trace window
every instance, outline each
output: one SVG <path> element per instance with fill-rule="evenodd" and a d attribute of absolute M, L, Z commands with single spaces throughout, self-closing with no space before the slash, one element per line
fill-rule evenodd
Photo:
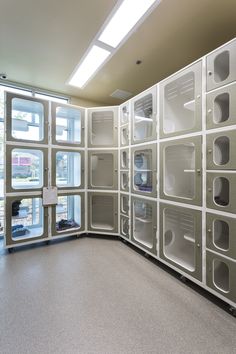
<path fill-rule="evenodd" d="M 34 97 L 46 100 L 62 103 L 66 104 L 69 103 L 69 99 L 67 98 L 54 96 L 46 94 L 40 93 L 35 92 Z"/>
<path fill-rule="evenodd" d="M 37 141 L 42 141 L 44 137 L 43 132 L 44 134 L 44 108 L 42 103 L 24 99 L 20 98 L 12 98 L 12 111 L 11 115 L 12 121 L 12 128 L 11 135 L 16 139 L 30 140 Z"/>
<path fill-rule="evenodd" d="M 63 151 L 58 151 L 56 154 L 56 185 L 59 187 L 79 187 L 81 184 L 80 172 L 81 170 L 81 155 L 79 152 Z"/>
<path fill-rule="evenodd" d="M 0 82 L 0 237 L 3 236 L 4 209 L 4 204 L 3 200 L 4 196 L 3 188 L 4 184 L 4 146 L 3 142 L 4 136 L 4 92 L 7 91 L 28 96 L 32 96 L 46 100 L 56 101 L 62 103 L 69 103 L 69 98 L 58 95 L 56 93 L 51 95 L 48 93 L 38 92 L 34 89 L 30 89 L 22 87 L 19 87 L 11 85 L 2 85 Z M 40 133 L 40 128 L 34 127 L 32 122 L 29 122 L 31 129 L 38 129 L 37 135 L 38 139 L 36 140 L 41 140 Z M 17 126 L 18 121 L 17 120 L 15 126 L 13 127 L 15 132 L 19 133 L 19 129 L 15 129 Z M 21 138 L 24 133 L 21 128 Z"/>

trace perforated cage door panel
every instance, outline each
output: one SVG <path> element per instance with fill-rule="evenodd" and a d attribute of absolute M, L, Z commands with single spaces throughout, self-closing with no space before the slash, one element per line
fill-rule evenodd
<path fill-rule="evenodd" d="M 185 69 L 165 80 L 160 85 L 160 123 L 159 125 L 160 129 L 159 133 L 161 138 L 186 134 L 202 130 L 201 129 L 202 105 L 202 80 L 201 76 L 202 68 L 202 62 L 200 61 Z"/>
<path fill-rule="evenodd" d="M 131 141 L 132 145 L 145 142 L 155 140 L 157 136 L 156 121 L 157 123 L 157 96 L 156 87 L 154 87 L 149 90 L 141 94 L 132 100 L 131 101 L 131 113 L 132 111 L 131 118 L 132 126 L 131 137 Z"/>
<path fill-rule="evenodd" d="M 131 237 L 132 241 L 144 249 L 145 249 L 154 254 L 156 254 L 157 232 L 157 223 L 156 216 L 157 206 L 156 202 L 136 197 L 132 196 L 131 199 L 131 230 L 132 228 Z"/>
<path fill-rule="evenodd" d="M 202 136 L 196 136 L 198 137 L 186 138 L 160 143 L 160 157 L 161 161 L 160 168 L 160 198 L 165 199 L 182 202 L 189 204 L 202 205 Z"/>
<path fill-rule="evenodd" d="M 118 143 L 118 107 L 105 107 L 107 108 L 92 109 L 88 109 L 88 127 L 89 131 L 88 138 L 88 146 L 92 148 L 101 147 L 117 147 Z"/>
<path fill-rule="evenodd" d="M 187 208 L 179 207 L 167 204 L 161 203 L 160 206 L 160 257 L 167 262 L 192 276 L 198 280 L 202 280 L 202 253 L 201 220 L 202 216 L 200 211 Z"/>

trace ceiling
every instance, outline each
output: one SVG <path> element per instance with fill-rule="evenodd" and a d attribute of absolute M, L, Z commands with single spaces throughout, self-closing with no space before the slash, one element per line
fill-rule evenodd
<path fill-rule="evenodd" d="M 163 0 L 159 5 L 110 60 L 87 85 L 83 90 L 71 87 L 65 84 L 77 64 L 116 3 L 116 0 L 19 0 L 0 0 L 0 72 L 8 73 L 8 80 L 62 93 L 106 105 L 119 104 L 123 101 L 110 97 L 111 93 L 117 89 L 127 90 L 135 95 L 236 36 L 236 0 Z M 143 61 L 140 65 L 136 65 L 137 60 Z"/>

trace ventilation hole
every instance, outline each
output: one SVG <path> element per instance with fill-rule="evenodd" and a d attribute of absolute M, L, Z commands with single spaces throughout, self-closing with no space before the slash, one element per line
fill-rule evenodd
<path fill-rule="evenodd" d="M 127 212 L 128 214 L 129 209 L 128 198 L 126 196 L 122 196 L 122 212 L 126 214 Z"/>
<path fill-rule="evenodd" d="M 128 152 L 124 151 L 122 153 L 122 166 L 123 168 L 127 168 L 127 164 L 128 166 L 127 161 L 127 153 Z"/>
<path fill-rule="evenodd" d="M 213 262 L 213 269 L 214 283 L 216 287 L 225 292 L 229 292 L 229 269 L 226 263 L 223 262 L 215 259 Z"/>
<path fill-rule="evenodd" d="M 229 224 L 222 220 L 214 220 L 213 229 L 213 241 L 216 247 L 225 251 L 229 250 Z"/>
<path fill-rule="evenodd" d="M 213 117 L 214 123 L 219 124 L 224 122 L 228 120 L 229 118 L 229 93 L 224 93 L 217 96 L 214 101 L 214 115 Z"/>
<path fill-rule="evenodd" d="M 216 177 L 214 181 L 214 200 L 217 205 L 222 206 L 227 206 L 229 203 L 229 180 L 224 177 Z"/>
<path fill-rule="evenodd" d="M 122 145 L 127 145 L 128 143 L 128 133 L 127 128 L 123 128 L 125 129 L 122 129 L 122 137 L 121 135 L 122 141 Z"/>
<path fill-rule="evenodd" d="M 122 176 L 122 188 L 125 189 L 128 187 L 128 177 L 126 173 L 123 173 Z"/>
<path fill-rule="evenodd" d="M 214 61 L 214 79 L 216 83 L 222 82 L 222 81 L 226 80 L 229 75 L 229 51 L 225 51 L 216 56 L 216 57 Z"/>
<path fill-rule="evenodd" d="M 171 244 L 174 237 L 173 232 L 171 230 L 167 230 L 165 233 L 164 237 L 164 241 L 165 247 L 169 246 Z"/>
<path fill-rule="evenodd" d="M 214 142 L 214 163 L 217 165 L 224 165 L 228 163 L 229 162 L 230 150 L 230 145 L 229 138 L 225 136 L 220 136 L 222 137 L 218 137 Z"/>

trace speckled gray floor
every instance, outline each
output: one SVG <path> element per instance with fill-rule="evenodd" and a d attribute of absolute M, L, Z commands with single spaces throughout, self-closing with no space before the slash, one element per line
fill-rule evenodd
<path fill-rule="evenodd" d="M 51 353 L 78 354 L 121 354 L 204 353 L 231 354 L 236 353 L 236 320 L 216 305 L 119 241 L 89 238 L 85 238 L 56 244 L 18 251 L 12 254 L 0 256 L 0 354 Z"/>

